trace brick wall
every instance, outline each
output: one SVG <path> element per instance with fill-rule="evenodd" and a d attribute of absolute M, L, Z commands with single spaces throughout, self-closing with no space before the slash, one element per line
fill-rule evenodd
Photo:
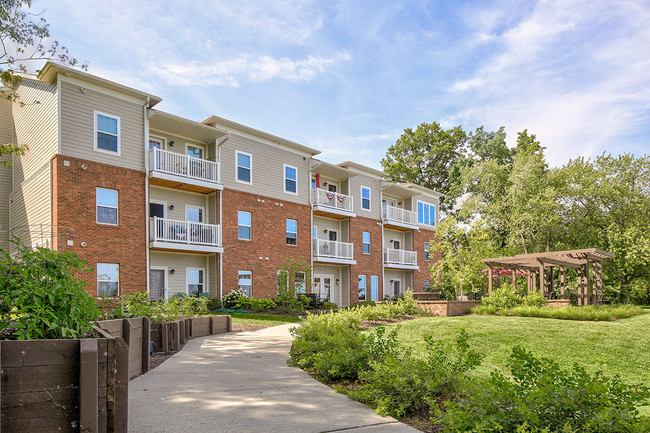
<path fill-rule="evenodd" d="M 424 292 L 425 280 L 430 280 L 431 287 L 435 287 L 436 285 L 429 272 L 429 266 L 440 258 L 440 253 L 430 254 L 430 259 L 425 261 L 424 250 L 424 243 L 427 242 L 431 243 L 431 240 L 435 238 L 435 232 L 421 227 L 419 231 L 417 230 L 413 230 L 413 241 L 414 249 L 417 253 L 418 265 L 421 272 L 413 271 L 413 288 L 414 292 Z"/>
<path fill-rule="evenodd" d="M 443 317 L 452 316 L 458 316 L 466 314 L 469 309 L 480 305 L 480 301 L 418 301 L 418 306 L 424 309 L 434 315 Z"/>
<path fill-rule="evenodd" d="M 311 243 L 311 210 L 308 206 L 232 190 L 223 190 L 222 195 L 222 232 L 224 252 L 223 257 L 223 295 L 238 287 L 238 270 L 251 270 L 253 275 L 252 295 L 257 298 L 265 298 L 277 294 L 277 272 L 285 265 L 287 258 L 297 259 L 302 255 L 306 263 L 310 263 Z M 251 212 L 252 240 L 238 240 L 238 214 L 239 210 Z M 286 218 L 297 220 L 298 230 L 298 241 L 296 246 L 286 244 Z"/>
<path fill-rule="evenodd" d="M 65 240 L 55 245 L 56 249 L 75 253 L 95 268 L 97 263 L 118 263 L 120 267 L 120 293 L 125 294 L 146 289 L 146 226 L 145 173 L 138 171 L 57 154 L 52 160 L 52 224 L 69 227 L 74 230 L 72 240 L 75 245 L 69 246 Z M 118 190 L 118 226 L 96 224 L 96 187 Z M 97 295 L 96 270 L 78 274 L 80 278 L 89 284 L 85 289 L 92 295 Z M 64 161 L 68 161 L 71 165 L 65 166 Z M 81 242 L 85 242 L 86 246 L 82 247 Z M 88 168 L 82 169 L 82 164 Z"/>
<path fill-rule="evenodd" d="M 359 275 L 366 275 L 366 287 L 367 299 L 370 300 L 370 291 L 371 275 L 378 275 L 378 300 L 383 299 L 383 291 L 382 268 L 383 264 L 382 241 L 382 226 L 377 224 L 379 220 L 370 219 L 358 216 L 350 219 L 350 240 L 354 245 L 354 258 L 358 264 L 350 266 L 350 305 L 358 304 L 358 291 Z M 363 239 L 362 235 L 363 231 L 371 233 L 371 254 L 363 254 Z"/>

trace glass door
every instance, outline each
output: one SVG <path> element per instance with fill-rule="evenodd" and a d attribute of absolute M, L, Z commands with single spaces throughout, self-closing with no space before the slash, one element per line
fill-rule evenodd
<path fill-rule="evenodd" d="M 161 269 L 150 269 L 150 298 L 155 301 L 166 298 L 165 289 L 165 270 Z"/>
<path fill-rule="evenodd" d="M 315 293 L 322 299 L 329 302 L 331 299 L 331 283 L 333 280 L 333 276 L 329 275 L 318 275 L 314 277 L 314 287 L 313 292 Z"/>

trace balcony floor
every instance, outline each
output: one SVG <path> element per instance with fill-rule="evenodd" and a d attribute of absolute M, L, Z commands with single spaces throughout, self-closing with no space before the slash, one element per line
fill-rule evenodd
<path fill-rule="evenodd" d="M 420 269 L 418 265 L 403 264 L 397 263 L 388 263 L 384 262 L 384 267 L 388 269 L 413 270 L 418 270 Z"/>
<path fill-rule="evenodd" d="M 178 252 L 190 252 L 204 254 L 223 253 L 223 247 L 219 246 L 200 245 L 194 244 L 189 244 L 174 242 L 152 241 L 149 244 L 151 250 Z"/>
<path fill-rule="evenodd" d="M 314 215 L 318 215 L 335 219 L 345 219 L 351 217 L 356 217 L 356 214 L 353 212 L 340 209 L 336 209 L 331 207 L 319 205 L 314 205 L 313 210 Z"/>
<path fill-rule="evenodd" d="M 336 258 L 330 257 L 314 256 L 314 263 L 337 264 L 346 264 L 355 265 L 357 264 L 356 260 L 352 259 Z"/>
<path fill-rule="evenodd" d="M 149 173 L 149 184 L 187 191 L 202 193 L 209 193 L 223 189 L 223 185 L 207 181 L 156 171 L 154 170 Z"/>
<path fill-rule="evenodd" d="M 397 230 L 402 231 L 417 230 L 419 225 L 415 224 L 411 224 L 394 220 L 383 220 L 383 224 L 385 228 Z"/>

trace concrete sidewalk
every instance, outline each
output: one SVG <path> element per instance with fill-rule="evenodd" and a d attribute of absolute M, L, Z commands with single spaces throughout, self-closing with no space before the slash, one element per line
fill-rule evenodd
<path fill-rule="evenodd" d="M 190 340 L 182 350 L 155 369 L 133 380 L 129 388 L 129 433 L 175 432 L 245 432 L 268 433 L 353 431 L 361 433 L 374 432 L 418 432 L 394 419 L 381 417 L 365 406 L 333 391 L 297 368 L 287 366 L 288 353 L 291 346 L 290 325 L 282 325 L 255 332 L 239 332 L 206 337 Z"/>

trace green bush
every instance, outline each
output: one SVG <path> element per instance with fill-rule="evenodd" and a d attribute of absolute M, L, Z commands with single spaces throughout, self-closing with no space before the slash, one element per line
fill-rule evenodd
<path fill-rule="evenodd" d="M 124 310 L 126 316 L 148 317 L 155 322 L 173 321 L 185 317 L 191 317 L 210 313 L 208 306 L 209 301 L 207 298 L 199 297 L 187 297 L 185 298 L 173 297 L 167 300 L 151 301 L 147 292 L 141 291 L 124 296 Z"/>
<path fill-rule="evenodd" d="M 37 339 L 80 338 L 92 328 L 92 322 L 98 318 L 99 312 L 94 299 L 84 289 L 85 283 L 75 277 L 75 273 L 91 270 L 86 261 L 70 253 L 58 252 L 43 248 L 32 249 L 15 242 L 18 257 L 13 259 L 7 251 L 0 249 L 0 330 L 10 326 L 17 329 L 14 335 L 19 339 Z"/>
<path fill-rule="evenodd" d="M 308 314 L 300 327 L 292 328 L 291 332 L 294 338 L 290 353 L 292 364 L 310 372 L 318 379 L 326 383 L 342 380 L 356 380 L 359 371 L 367 367 L 368 357 L 363 349 L 364 339 L 360 331 L 361 325 L 359 319 L 350 315 L 331 313 L 326 313 L 319 315 Z"/>
<path fill-rule="evenodd" d="M 523 304 L 523 297 L 513 292 L 512 288 L 506 285 L 496 289 L 488 296 L 483 298 L 480 305 L 494 307 L 498 310 L 512 308 Z"/>
<path fill-rule="evenodd" d="M 511 316 L 548 318 L 571 320 L 598 321 L 606 321 L 627 318 L 642 314 L 644 313 L 642 307 L 624 304 L 616 305 L 593 305 L 578 307 L 571 306 L 559 308 L 528 306 L 523 305 L 508 309 L 498 309 L 492 306 L 479 306 L 470 310 L 472 314 Z"/>
<path fill-rule="evenodd" d="M 212 298 L 208 298 L 207 305 L 208 310 L 212 311 L 217 310 L 223 308 L 223 305 L 220 298 L 216 297 L 210 297 Z"/>
<path fill-rule="evenodd" d="M 449 432 L 536 432 L 540 431 L 555 432 L 591 432 L 596 433 L 623 432 L 638 433 L 650 431 L 650 418 L 639 414 L 637 407 L 646 404 L 650 398 L 650 389 L 641 385 L 626 385 L 617 377 L 609 378 L 600 373 L 591 375 L 577 365 L 571 370 L 562 370 L 554 360 L 543 358 L 539 359 L 520 347 L 514 347 L 509 363 L 512 378 L 498 372 L 493 372 L 490 380 L 475 387 L 458 401 L 445 402 L 445 412 L 438 410 L 437 415 Z"/>
<path fill-rule="evenodd" d="M 361 301 L 357 304 L 360 306 L 374 306 L 376 305 L 374 301 L 367 300 L 365 301 Z"/>
<path fill-rule="evenodd" d="M 255 298 L 241 297 L 236 301 L 234 308 L 237 309 L 242 309 L 249 310 L 257 312 L 265 311 L 269 311 L 273 310 L 276 306 L 275 302 L 271 299 L 259 299 Z"/>
<path fill-rule="evenodd" d="M 322 309 L 329 310 L 334 310 L 338 309 L 338 308 L 337 304 L 330 302 L 324 302 L 322 306 Z"/>
<path fill-rule="evenodd" d="M 467 333 L 463 330 L 458 337 L 454 345 L 443 345 L 435 341 L 430 337 L 426 337 L 426 354 L 424 358 L 414 357 L 407 351 L 400 349 L 395 335 L 389 335 L 385 342 L 392 346 L 392 350 L 385 350 L 383 354 L 371 361 L 368 368 L 361 371 L 359 378 L 362 385 L 345 392 L 350 397 L 375 408 L 378 413 L 384 416 L 402 417 L 412 415 L 431 417 L 440 400 L 456 396 L 466 384 L 466 373 L 480 365 L 482 356 L 469 348 Z"/>

